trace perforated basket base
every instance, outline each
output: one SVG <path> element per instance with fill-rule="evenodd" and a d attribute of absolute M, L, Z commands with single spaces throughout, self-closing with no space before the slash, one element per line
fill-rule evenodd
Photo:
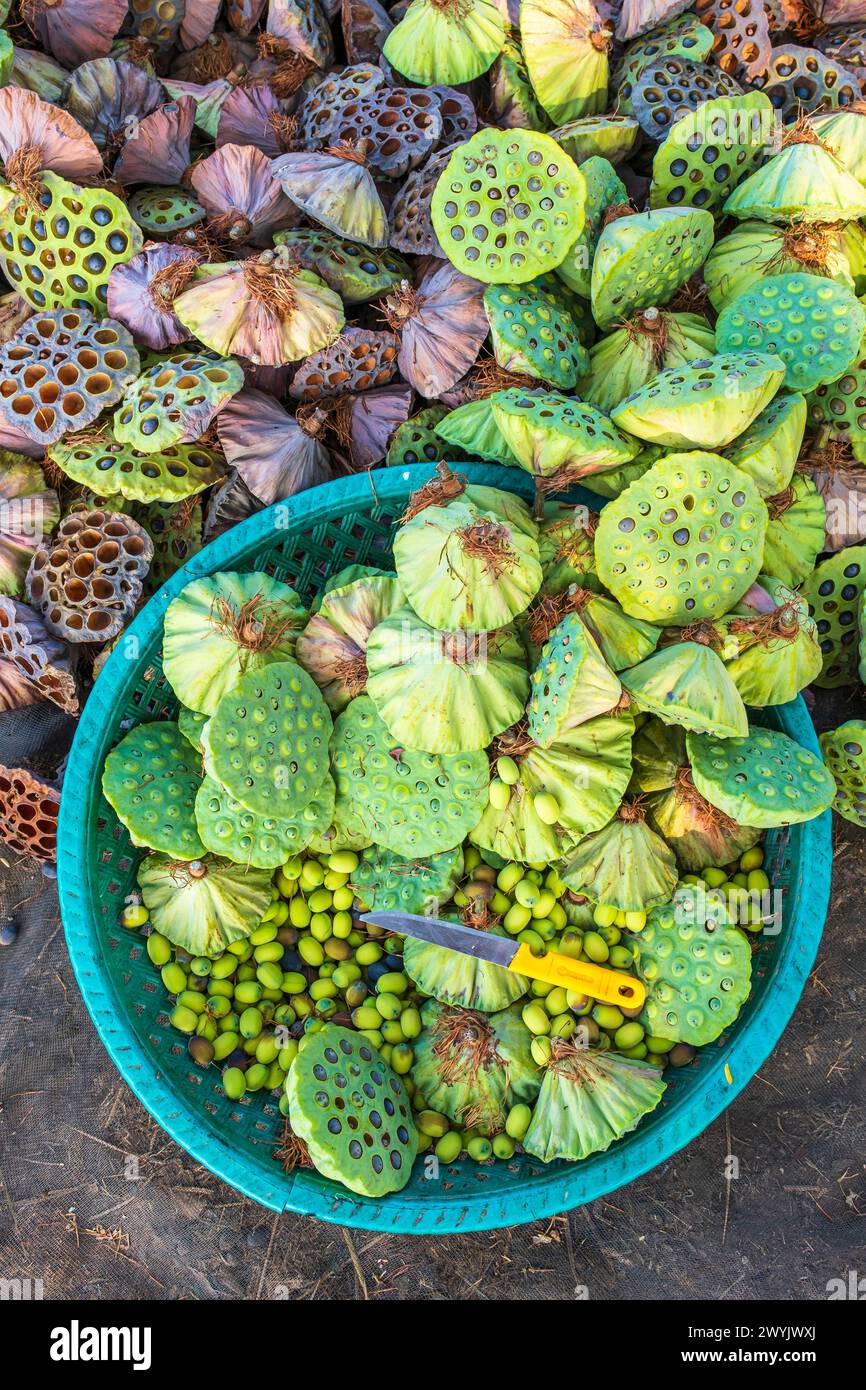
<path fill-rule="evenodd" d="M 190 579 L 229 569 L 265 571 L 312 599 L 329 575 L 351 563 L 388 566 L 394 526 L 412 492 L 434 474 L 425 464 L 383 470 L 327 484 L 259 513 L 200 552 L 157 593 L 127 631 L 138 639 L 139 659 L 127 660 L 128 642 L 110 656 L 85 707 L 71 754 L 63 790 L 58 851 L 59 889 L 67 941 L 78 984 L 100 1036 L 123 1077 L 164 1130 L 196 1159 L 232 1186 L 268 1208 L 303 1213 L 348 1226 L 423 1234 L 489 1229 L 536 1220 L 598 1198 L 643 1174 L 690 1142 L 720 1113 L 765 1061 L 792 1014 L 815 957 L 828 905 L 831 855 L 830 816 L 768 836 L 770 877 L 783 891 L 783 930 L 762 938 L 753 965 L 754 990 L 738 1021 L 688 1069 L 667 1071 L 669 1085 L 661 1104 L 634 1133 L 580 1164 L 543 1164 L 527 1157 L 482 1166 L 467 1160 L 437 1167 L 419 1159 L 408 1187 L 380 1201 L 361 1199 L 307 1169 L 286 1176 L 271 1154 L 282 1123 L 274 1096 L 257 1094 L 235 1103 L 225 1099 L 217 1068 L 200 1069 L 190 1061 L 184 1038 L 169 1026 L 167 995 L 144 950 L 144 940 L 117 927 L 120 906 L 134 885 L 138 853 L 98 790 L 103 759 L 127 725 L 176 713 L 177 704 L 161 673 L 160 650 L 166 605 Z M 817 740 L 804 704 L 799 700 L 761 714 L 760 720 L 818 752 Z M 532 480 L 521 471 L 493 466 L 463 467 L 470 481 L 532 496 Z M 573 498 L 598 508 L 599 498 L 578 492 Z"/>

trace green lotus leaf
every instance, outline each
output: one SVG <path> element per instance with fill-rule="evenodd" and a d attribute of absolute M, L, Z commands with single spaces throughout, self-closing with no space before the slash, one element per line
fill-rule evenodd
<path fill-rule="evenodd" d="M 744 703 L 735 683 L 719 657 L 710 647 L 690 641 L 682 641 L 658 651 L 621 675 L 622 685 L 640 710 L 654 714 L 664 722 L 694 732 L 713 734 L 720 739 L 748 734 L 748 720 Z"/>
<path fill-rule="evenodd" d="M 698 209 L 667 208 L 619 218 L 604 228 L 599 239 L 592 265 L 591 292 L 593 314 L 600 328 L 607 329 L 641 309 L 665 304 L 702 264 L 713 243 L 714 227 L 712 214 Z"/>
<path fill-rule="evenodd" d="M 319 1032 L 306 1034 L 286 1079 L 286 1094 L 292 1131 L 306 1146 L 315 1169 L 324 1176 L 365 1197 L 378 1198 L 406 1187 L 420 1142 L 403 1082 L 368 1040 L 355 1031 L 325 1022 Z M 347 1074 L 352 1078 L 350 1096 L 355 1124 L 349 1127 L 344 1092 Z"/>
<path fill-rule="evenodd" d="M 517 285 L 557 267 L 584 226 L 586 186 L 578 167 L 547 134 L 521 130 L 505 131 L 483 128 L 454 150 L 436 185 L 431 204 L 432 223 L 444 253 L 459 271 L 487 283 Z"/>
<path fill-rule="evenodd" d="M 846 820 L 861 826 L 866 825 L 866 722 L 857 719 L 847 721 L 835 729 L 827 731 L 820 736 L 819 741 L 823 758 L 835 781 L 836 792 L 833 803 L 833 809 Z"/>
<path fill-rule="evenodd" d="M 583 839 L 560 872 L 561 879 L 572 890 L 598 903 L 614 907 L 619 911 L 647 911 L 669 901 L 677 885 L 678 873 L 674 855 L 659 835 L 646 823 L 643 812 L 636 806 L 624 806 L 607 826 Z"/>
<path fill-rule="evenodd" d="M 644 443 L 643 447 L 633 460 L 619 468 L 592 475 L 584 485 L 593 492 L 605 498 L 618 497 L 630 484 L 643 476 L 653 464 L 667 452 L 663 446 Z"/>
<path fill-rule="evenodd" d="M 628 159 L 640 139 L 640 128 L 637 121 L 630 116 L 618 112 L 597 116 L 587 116 L 569 122 L 552 131 L 550 136 L 581 166 L 590 158 L 599 157 L 613 164 L 621 163 Z"/>
<path fill-rule="evenodd" d="M 759 829 L 741 826 L 711 806 L 697 791 L 686 765 L 673 787 L 649 795 L 645 802 L 647 820 L 672 849 L 682 873 L 700 874 L 705 868 L 728 866 L 760 841 L 763 832 Z"/>
<path fill-rule="evenodd" d="M 434 427 L 434 433 L 446 443 L 468 455 L 501 463 L 507 466 L 517 466 L 517 460 L 512 453 L 496 423 L 491 406 L 491 396 L 466 403 L 447 413 Z"/>
<path fill-rule="evenodd" d="M 723 615 L 738 602 L 760 571 L 768 519 L 767 510 L 750 478 L 718 455 L 698 452 L 668 455 L 657 462 L 603 509 L 595 539 L 597 574 L 627 613 L 657 623 L 688 624 Z"/>
<path fill-rule="evenodd" d="M 205 849 L 198 832 L 195 813 L 196 794 L 201 783 L 200 760 L 174 722 L 159 722 L 138 725 L 130 730 L 107 756 L 102 777 L 103 794 L 129 833 L 134 844 L 162 852 L 180 861 L 200 858 Z"/>
<path fill-rule="evenodd" d="M 819 144 L 792 142 L 737 187 L 725 201 L 723 212 L 741 221 L 752 219 L 774 223 L 833 223 L 858 220 L 866 215 L 866 190 L 829 151 Z"/>
<path fill-rule="evenodd" d="M 821 673 L 823 661 L 815 623 L 808 615 L 808 607 L 784 585 L 774 583 L 771 587 L 777 591 L 773 597 L 761 586 L 749 591 L 748 597 L 757 592 L 767 602 L 761 602 L 759 613 L 742 604 L 736 616 L 730 615 L 716 623 L 723 658 L 729 677 L 733 680 L 745 703 L 754 708 L 783 704 L 793 699 Z"/>
<path fill-rule="evenodd" d="M 795 393 L 778 395 L 757 417 L 753 422 L 726 450 L 726 457 L 753 480 L 761 496 L 767 498 L 776 496 L 790 484 L 803 440 L 807 419 L 807 404 L 803 397 Z"/>
<path fill-rule="evenodd" d="M 751 949 L 743 931 L 718 921 L 712 916 L 705 920 L 700 893 L 681 888 L 673 904 L 660 907 L 651 914 L 642 932 L 630 938 L 635 952 L 637 973 L 647 986 L 647 996 L 640 1018 L 649 1034 L 700 1047 L 714 1041 L 736 1019 L 751 989 Z"/>
<path fill-rule="evenodd" d="M 539 531 L 539 556 L 543 572 L 545 594 L 557 595 L 574 583 L 593 590 L 598 588 L 598 580 L 594 572 L 595 559 L 593 539 L 597 516 L 585 507 L 549 502 L 545 505 Z"/>
<path fill-rule="evenodd" d="M 533 89 L 540 103 L 553 121 L 560 124 L 604 111 L 608 94 L 610 30 L 601 25 L 592 0 L 520 0 L 520 28 L 522 47 Z"/>
<path fill-rule="evenodd" d="M 433 1109 L 448 1116 L 456 1124 L 469 1125 L 488 1135 L 503 1131 L 506 1114 L 513 1105 L 534 1101 L 540 1084 L 540 1073 L 530 1054 L 531 1036 L 522 1021 L 520 1009 L 517 1005 L 489 1014 L 430 1001 L 422 1007 L 423 1032 L 415 1044 L 414 1085 Z"/>
<path fill-rule="evenodd" d="M 198 752 L 202 753 L 201 736 L 201 729 L 207 721 L 208 716 L 203 713 L 191 710 L 182 705 L 178 710 L 177 721 L 180 732 L 190 745 Z"/>
<path fill-rule="evenodd" d="M 371 631 L 367 646 L 367 690 L 377 710 L 393 737 L 406 747 L 435 753 L 450 754 L 486 749 L 494 737 L 521 719 L 530 686 L 523 647 L 513 628 L 505 627 L 489 633 L 441 632 L 427 626 L 410 608 L 398 609 Z"/>
<path fill-rule="evenodd" d="M 854 104 L 849 108 L 818 112 L 811 117 L 812 128 L 821 141 L 831 150 L 842 165 L 862 184 L 866 181 L 866 122 L 863 111 Z"/>
<path fill-rule="evenodd" d="M 474 80 L 487 71 L 502 49 L 505 39 L 505 23 L 495 0 L 461 0 L 460 4 L 447 5 L 435 0 L 412 0 L 403 17 L 388 35 L 382 49 L 383 55 L 396 71 L 422 86 L 463 84 Z"/>
<path fill-rule="evenodd" d="M 704 360 L 716 351 L 715 332 L 704 317 L 689 313 L 672 313 L 648 308 L 600 340 L 591 348 L 589 373 L 580 383 L 578 389 L 583 398 L 608 414 L 630 395 L 653 380 L 661 371 L 688 365 L 693 361 Z"/>
<path fill-rule="evenodd" d="M 137 880 L 154 929 L 191 956 L 213 958 L 222 954 L 231 943 L 248 937 L 260 924 L 272 901 L 272 871 L 237 865 L 209 856 L 188 864 L 159 855 L 149 855 L 140 864 Z"/>
<path fill-rule="evenodd" d="M 764 221 L 744 221 L 727 235 L 719 239 L 709 253 L 703 267 L 703 276 L 710 302 L 718 312 L 731 300 L 760 283 L 765 277 L 793 273 L 824 277 L 853 289 L 855 285 L 846 246 L 845 228 L 856 224 L 838 224 L 834 227 L 802 225 L 774 226 Z"/>
<path fill-rule="evenodd" d="M 808 579 L 824 546 L 826 510 L 823 498 L 812 480 L 804 474 L 797 473 L 782 492 L 766 499 L 770 518 L 766 535 L 762 571 L 780 580 L 790 588 L 795 588 Z"/>
<path fill-rule="evenodd" d="M 467 954 L 460 954 L 407 936 L 404 947 L 403 967 L 421 991 L 444 1004 L 459 1008 L 475 1010 L 485 1014 L 496 1014 L 525 995 L 529 987 L 529 980 L 518 973 Z M 502 927 L 490 928 L 492 935 L 508 936 Z"/>
<path fill-rule="evenodd" d="M 297 660 L 314 678 L 332 712 L 338 712 L 367 687 L 366 653 L 369 637 L 376 626 L 404 605 L 405 598 L 399 582 L 393 575 L 373 574 L 328 589 L 297 641 Z"/>
<path fill-rule="evenodd" d="M 608 1149 L 613 1142 L 635 1129 L 641 1119 L 658 1105 L 665 1090 L 665 1083 L 657 1067 L 642 1061 L 584 1046 L 578 1047 L 558 1039 L 554 1044 L 552 1060 L 545 1069 L 543 1082 L 523 1144 L 526 1152 L 546 1163 L 557 1160 L 578 1161 Z"/>
<path fill-rule="evenodd" d="M 773 730 L 752 726 L 748 737 L 723 739 L 691 733 L 687 735 L 687 750 L 695 786 L 710 804 L 741 824 L 761 828 L 800 823 L 815 818 L 832 804 L 835 788 L 832 777 L 818 757 L 785 735 Z"/>
<path fill-rule="evenodd" d="M 374 843 L 406 858 L 431 855 L 456 848 L 478 821 L 487 800 L 489 777 L 487 758 L 482 752 L 440 755 L 403 749 L 379 717 L 372 700 L 367 695 L 355 698 L 335 721 L 332 751 L 332 770 L 337 784 L 338 804 L 345 803 Z"/>
<path fill-rule="evenodd" d="M 785 367 L 781 359 L 771 354 L 745 352 L 728 354 L 722 353 L 692 362 L 689 366 L 666 370 L 624 400 L 611 414 L 616 425 L 641 439 L 673 446 L 721 449 L 742 434 L 778 391 L 784 377 Z"/>
<path fill-rule="evenodd" d="M 509 801 L 503 812 L 489 805 L 469 837 L 481 850 L 499 854 L 506 861 L 549 863 L 561 858 L 581 837 L 605 826 L 618 809 L 631 775 L 631 742 L 635 721 L 627 710 L 589 720 L 572 729 L 562 740 L 548 748 L 538 747 L 528 736 L 504 737 L 496 744 L 497 753 L 513 756 L 519 767 L 519 781 L 511 790 Z M 554 797 L 559 807 L 559 819 L 554 827 L 544 822 L 535 810 L 534 799 L 540 792 Z"/>
<path fill-rule="evenodd" d="M 226 693 L 232 690 L 242 676 L 294 656 L 296 640 L 307 614 L 296 591 L 262 573 L 242 574 L 223 572 L 189 583 L 167 607 L 164 624 L 163 669 L 176 694 L 188 708 L 212 716 Z"/>
<path fill-rule="evenodd" d="M 528 74 L 517 31 L 506 26 L 506 36 L 501 52 L 489 72 L 490 100 L 490 114 L 495 125 L 501 128 L 522 128 L 538 130 L 545 130 L 550 122 L 536 100 Z"/>
<path fill-rule="evenodd" d="M 418 616 L 432 627 L 448 631 L 460 629 L 491 630 L 507 625 L 528 606 L 543 581 L 536 538 L 517 526 L 509 524 L 495 513 L 478 509 L 459 498 L 442 506 L 426 507 L 398 530 L 394 543 L 394 559 L 401 587 Z"/>

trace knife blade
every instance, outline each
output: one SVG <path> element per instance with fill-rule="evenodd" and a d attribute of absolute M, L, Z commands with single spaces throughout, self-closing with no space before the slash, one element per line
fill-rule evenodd
<path fill-rule="evenodd" d="M 598 1000 L 632 1009 L 641 1008 L 647 992 L 642 981 L 623 972 L 611 970 L 552 951 L 536 957 L 525 943 L 436 918 L 391 911 L 361 913 L 360 920 L 391 932 L 427 942 L 585 995 Z"/>

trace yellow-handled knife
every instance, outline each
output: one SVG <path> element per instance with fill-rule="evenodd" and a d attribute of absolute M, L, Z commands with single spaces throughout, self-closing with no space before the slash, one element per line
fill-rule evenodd
<path fill-rule="evenodd" d="M 525 943 L 444 920 L 391 911 L 363 913 L 360 920 L 395 934 L 407 936 L 494 964 L 517 973 L 577 992 L 603 1002 L 634 1010 L 643 1006 L 646 992 L 643 982 L 633 976 L 584 961 L 578 961 L 553 950 L 542 956 L 535 956 Z"/>

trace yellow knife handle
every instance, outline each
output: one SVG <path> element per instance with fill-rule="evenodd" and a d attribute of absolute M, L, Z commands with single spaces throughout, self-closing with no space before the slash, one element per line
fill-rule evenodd
<path fill-rule="evenodd" d="M 509 967 L 513 971 L 583 994 L 603 1002 L 631 1009 L 642 1007 L 647 993 L 643 982 L 628 974 L 604 968 L 588 962 L 575 960 L 558 952 L 551 952 L 543 956 L 535 956 L 525 943 L 521 943 Z"/>

